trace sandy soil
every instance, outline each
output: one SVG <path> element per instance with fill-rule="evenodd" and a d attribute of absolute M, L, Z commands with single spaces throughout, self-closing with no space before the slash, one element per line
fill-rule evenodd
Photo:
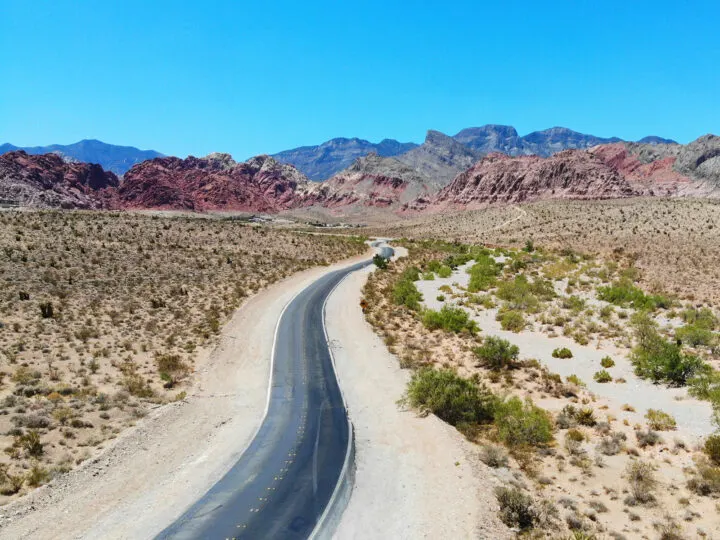
<path fill-rule="evenodd" d="M 295 293 L 328 271 L 360 260 L 364 255 L 330 267 L 312 269 L 295 275 L 250 298 L 235 314 L 223 331 L 219 344 L 212 354 L 197 360 L 195 383 L 185 400 L 157 408 L 115 441 L 96 458 L 0 510 L 0 538 L 62 538 L 140 539 L 152 537 L 178 516 L 225 473 L 247 446 L 262 419 L 266 398 L 270 354 L 275 324 L 283 307 Z"/>
<path fill-rule="evenodd" d="M 356 443 L 356 478 L 352 495 L 336 534 L 336 538 L 486 538 L 491 539 L 513 538 L 512 534 L 497 518 L 497 506 L 492 486 L 500 484 L 477 458 L 475 449 L 457 431 L 434 416 L 420 418 L 413 412 L 400 409 L 396 402 L 404 392 L 410 373 L 399 368 L 398 362 L 365 320 L 359 305 L 361 289 L 367 278 L 368 270 L 350 275 L 334 292 L 327 303 L 327 330 L 334 353 L 338 375 L 355 429 Z"/>

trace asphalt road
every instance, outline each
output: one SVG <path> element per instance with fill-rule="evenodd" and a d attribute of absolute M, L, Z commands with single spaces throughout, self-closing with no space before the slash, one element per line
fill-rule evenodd
<path fill-rule="evenodd" d="M 332 495 L 343 467 L 350 438 L 348 419 L 333 367 L 323 325 L 323 312 L 326 299 L 338 283 L 350 273 L 371 264 L 367 261 L 325 275 L 300 292 L 286 307 L 279 321 L 275 338 L 271 383 L 267 413 L 254 439 L 229 472 L 175 522 L 157 536 L 161 539 L 224 539 L 228 538 L 277 539 L 304 539 L 309 537 Z M 394 251 L 390 248 L 380 247 L 381 256 L 390 257 Z"/>

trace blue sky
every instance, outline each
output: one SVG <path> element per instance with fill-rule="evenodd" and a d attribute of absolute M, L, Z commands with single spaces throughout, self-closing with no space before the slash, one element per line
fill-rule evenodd
<path fill-rule="evenodd" d="M 720 39 L 717 33 L 720 1 L 614 1 L 510 2 L 280 1 L 50 1 L 0 0 L 0 43 L 3 53 L 0 89 L 0 142 L 28 145 L 70 143 L 87 137 L 184 156 L 225 150 L 240 159 L 343 136 L 356 136 L 376 141 L 386 137 L 421 142 L 428 128 L 452 134 L 465 127 L 494 123 L 514 125 L 521 134 L 558 125 L 597 135 L 636 139 L 651 133 L 686 142 L 708 132 L 720 133 Z"/>

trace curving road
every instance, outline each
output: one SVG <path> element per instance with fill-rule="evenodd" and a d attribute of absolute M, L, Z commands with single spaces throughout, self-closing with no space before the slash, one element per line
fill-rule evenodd
<path fill-rule="evenodd" d="M 343 400 L 334 371 L 323 323 L 323 313 L 326 299 L 339 282 L 351 273 L 372 263 L 366 261 L 327 274 L 310 285 L 290 301 L 281 315 L 276 331 L 267 411 L 264 420 L 250 445 L 226 475 L 176 521 L 159 535 L 160 539 L 250 538 L 303 539 L 310 536 L 328 504 L 338 483 L 349 448 L 351 434 Z M 388 259 L 394 253 L 390 247 L 379 247 L 379 253 Z"/>

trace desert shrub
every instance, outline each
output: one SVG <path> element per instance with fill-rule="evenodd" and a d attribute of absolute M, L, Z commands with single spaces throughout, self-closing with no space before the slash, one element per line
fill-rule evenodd
<path fill-rule="evenodd" d="M 458 333 L 465 330 L 472 334 L 476 332 L 478 328 L 476 323 L 473 321 L 465 310 L 459 307 L 444 305 L 440 311 L 430 310 L 430 309 L 423 311 L 422 320 L 423 324 L 430 330 L 441 329 L 452 332 Z"/>
<path fill-rule="evenodd" d="M 622 279 L 608 286 L 602 286 L 598 288 L 598 298 L 604 301 L 623 307 L 632 307 L 639 310 L 653 310 L 659 308 L 667 308 L 672 305 L 672 301 L 667 297 L 660 295 L 646 295 L 642 290 L 637 287 L 628 279 Z"/>
<path fill-rule="evenodd" d="M 702 346 L 711 347 L 717 342 L 717 338 L 713 331 L 711 330 L 695 324 L 688 324 L 676 330 L 675 334 L 676 340 L 684 344 L 694 347 Z"/>
<path fill-rule="evenodd" d="M 594 410 L 590 407 L 584 407 L 575 411 L 575 418 L 576 422 L 580 425 L 591 427 L 595 426 L 597 423 L 597 421 L 594 414 Z"/>
<path fill-rule="evenodd" d="M 538 520 L 538 516 L 534 506 L 534 502 L 531 496 L 514 487 L 510 488 L 506 487 L 496 487 L 495 494 L 499 504 L 501 521 L 510 527 L 516 527 L 522 530 L 527 530 L 533 528 Z"/>
<path fill-rule="evenodd" d="M 601 359 L 600 363 L 603 368 L 610 368 L 614 366 L 615 366 L 615 362 L 610 356 L 606 356 Z"/>
<path fill-rule="evenodd" d="M 687 483 L 688 488 L 693 492 L 703 496 L 720 494 L 720 467 L 712 466 L 706 459 L 698 459 L 696 463 L 696 467 Z"/>
<path fill-rule="evenodd" d="M 379 254 L 375 254 L 373 257 L 372 261 L 375 266 L 379 269 L 383 270 L 387 269 L 388 265 L 388 259 Z"/>
<path fill-rule="evenodd" d="M 608 435 L 603 437 L 597 445 L 597 449 L 599 453 L 609 456 L 616 455 L 621 452 L 625 445 L 625 441 L 628 439 L 624 432 L 613 432 Z"/>
<path fill-rule="evenodd" d="M 676 429 L 676 421 L 671 415 L 660 410 L 653 409 L 649 409 L 644 417 L 648 420 L 648 425 L 650 429 L 658 431 L 667 431 Z"/>
<path fill-rule="evenodd" d="M 552 355 L 553 358 L 566 359 L 572 358 L 573 356 L 572 351 L 571 351 L 567 348 L 557 348 L 553 350 Z"/>
<path fill-rule="evenodd" d="M 431 281 L 435 280 L 435 274 L 432 272 L 426 272 L 422 274 L 422 279 L 426 281 Z"/>
<path fill-rule="evenodd" d="M 596 382 L 601 383 L 606 383 L 612 381 L 612 377 L 609 372 L 608 372 L 604 369 L 597 372 L 593 375 L 593 378 Z"/>
<path fill-rule="evenodd" d="M 503 330 L 511 331 L 516 333 L 522 331 L 527 324 L 523 316 L 520 312 L 512 310 L 502 310 L 497 314 L 496 318 L 500 323 Z"/>
<path fill-rule="evenodd" d="M 510 309 L 533 313 L 538 311 L 541 300 L 547 300 L 552 299 L 555 295 L 554 287 L 549 281 L 538 278 L 531 283 L 523 273 L 515 277 L 513 280 L 501 282 L 498 286 L 496 294 L 499 298 L 506 301 Z"/>
<path fill-rule="evenodd" d="M 574 312 L 579 312 L 583 310 L 585 306 L 585 300 L 577 296 L 572 295 L 568 297 L 563 297 L 561 304 L 564 309 L 568 309 Z"/>
<path fill-rule="evenodd" d="M 43 415 L 39 414 L 31 414 L 27 415 L 18 415 L 11 418 L 11 421 L 18 427 L 23 427 L 31 429 L 47 429 L 51 425 L 50 419 Z"/>
<path fill-rule="evenodd" d="M 403 305 L 413 310 L 420 310 L 420 302 L 424 299 L 421 294 L 413 282 L 419 280 L 419 272 L 416 268 L 412 267 L 405 270 L 393 287 L 392 292 L 392 297 L 394 302 L 399 305 Z"/>
<path fill-rule="evenodd" d="M 431 412 L 443 420 L 453 425 L 464 423 L 487 423 L 492 420 L 494 406 L 496 399 L 490 390 L 458 375 L 454 370 L 446 369 L 424 368 L 414 373 L 408 385 L 406 396 L 407 402 L 414 408 Z"/>
<path fill-rule="evenodd" d="M 648 503 L 654 501 L 654 494 L 657 484 L 653 467 L 650 463 L 639 461 L 631 461 L 626 468 L 626 474 L 632 495 L 635 500 L 640 503 Z"/>
<path fill-rule="evenodd" d="M 148 398 L 153 396 L 154 392 L 145 380 L 138 374 L 129 373 L 123 378 L 122 383 L 125 389 L 132 395 L 142 398 Z"/>
<path fill-rule="evenodd" d="M 585 435 L 579 429 L 571 428 L 566 433 L 565 438 L 577 442 L 583 442 L 585 439 Z"/>
<path fill-rule="evenodd" d="M 656 324 L 644 312 L 634 315 L 632 322 L 634 327 L 637 344 L 631 354 L 630 359 L 634 366 L 636 375 L 653 381 L 676 385 L 685 385 L 687 381 L 698 373 L 707 369 L 706 364 L 699 358 L 693 355 L 685 354 L 677 343 L 667 342 L 657 331 Z"/>
<path fill-rule="evenodd" d="M 441 294 L 436 297 L 436 300 L 440 302 L 444 302 L 446 299 L 446 297 L 445 296 Z"/>
<path fill-rule="evenodd" d="M 15 494 L 21 489 L 25 481 L 25 476 L 21 474 L 11 474 L 9 471 L 9 464 L 5 463 L 0 463 L 0 494 L 8 496 Z"/>
<path fill-rule="evenodd" d="M 18 446 L 22 447 L 26 451 L 29 456 L 36 458 L 42 456 L 44 452 L 44 445 L 41 441 L 39 433 L 34 430 L 32 430 L 27 433 L 19 436 L 16 440 Z"/>
<path fill-rule="evenodd" d="M 716 433 L 709 436 L 706 440 L 703 448 L 705 453 L 715 465 L 720 465 L 720 434 Z"/>
<path fill-rule="evenodd" d="M 681 314 L 681 317 L 685 323 L 709 330 L 715 330 L 718 326 L 718 320 L 713 311 L 708 308 L 694 309 L 696 308 L 685 309 Z"/>
<path fill-rule="evenodd" d="M 508 456 L 505 450 L 499 446 L 491 444 L 488 444 L 481 447 L 479 456 L 481 461 L 488 466 L 494 468 L 508 467 Z"/>
<path fill-rule="evenodd" d="M 54 318 L 54 308 L 52 302 L 44 302 L 39 305 L 41 313 L 41 318 Z"/>
<path fill-rule="evenodd" d="M 585 387 L 586 385 L 577 375 L 573 374 L 570 375 L 565 378 L 567 382 L 575 385 L 579 387 Z"/>
<path fill-rule="evenodd" d="M 448 266 L 442 265 L 437 271 L 438 277 L 443 278 L 449 278 L 452 274 L 452 269 Z"/>
<path fill-rule="evenodd" d="M 518 358 L 519 352 L 519 348 L 506 340 L 493 336 L 488 336 L 480 346 L 472 350 L 484 366 L 494 370 L 500 370 L 514 365 Z"/>
<path fill-rule="evenodd" d="M 497 276 L 500 272 L 500 266 L 495 262 L 493 258 L 486 254 L 481 254 L 476 257 L 475 262 L 468 270 L 470 277 L 468 288 L 469 292 L 485 291 L 495 284 Z"/>
<path fill-rule="evenodd" d="M 506 400 L 498 402 L 495 411 L 494 420 L 498 430 L 499 439 L 510 446 L 532 446 L 545 445 L 553 440 L 553 425 L 549 414 L 541 408 L 536 406 L 528 399 L 524 401 L 517 397 L 512 397 Z"/>
<path fill-rule="evenodd" d="M 156 356 L 156 364 L 162 380 L 166 381 L 166 387 L 172 388 L 183 375 L 187 373 L 188 368 L 182 361 L 179 355 L 175 354 L 162 354 Z"/>
<path fill-rule="evenodd" d="M 30 470 L 27 475 L 26 480 L 28 485 L 32 487 L 37 487 L 47 482 L 50 478 L 50 474 L 48 470 L 43 467 L 37 462 L 35 462 Z"/>
<path fill-rule="evenodd" d="M 646 431 L 638 430 L 637 429 L 635 433 L 638 444 L 642 449 L 648 446 L 654 446 L 662 441 L 661 436 L 655 431 L 649 429 Z"/>

